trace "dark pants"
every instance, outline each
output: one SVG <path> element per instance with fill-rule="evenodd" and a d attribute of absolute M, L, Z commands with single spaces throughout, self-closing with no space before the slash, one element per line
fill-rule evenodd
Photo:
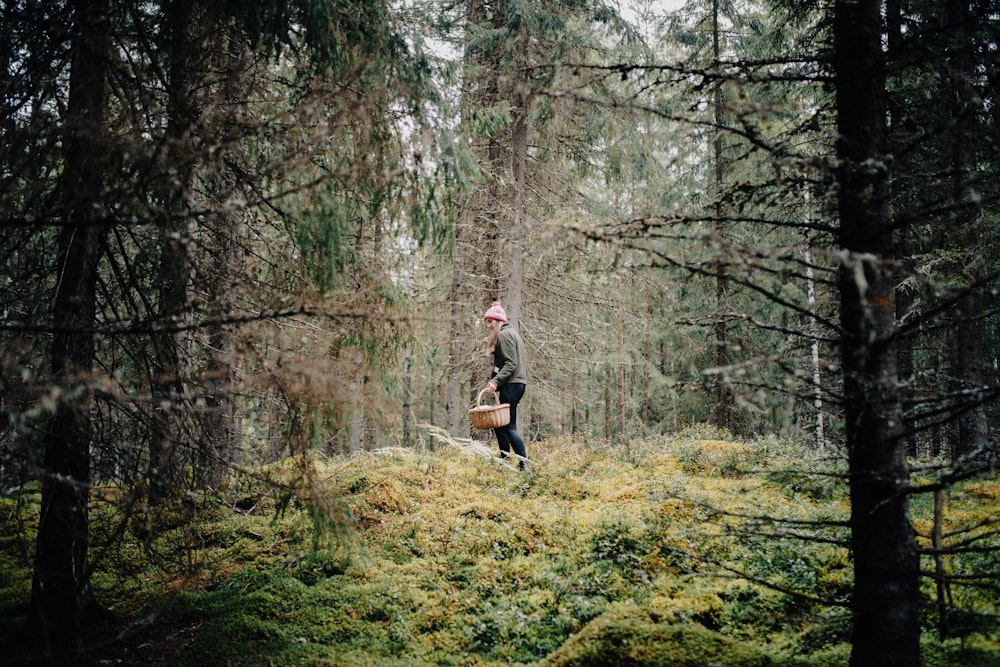
<path fill-rule="evenodd" d="M 506 383 L 498 388 L 500 403 L 510 403 L 510 421 L 508 425 L 494 430 L 502 456 L 507 456 L 513 447 L 514 453 L 522 457 L 526 457 L 526 451 L 524 442 L 517 430 L 517 406 L 525 391 L 525 383 Z M 523 461 L 520 461 L 521 467 L 523 467 Z"/>

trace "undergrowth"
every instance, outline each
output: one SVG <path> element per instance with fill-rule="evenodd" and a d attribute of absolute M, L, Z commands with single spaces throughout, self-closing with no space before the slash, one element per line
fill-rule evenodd
<path fill-rule="evenodd" d="M 224 493 L 188 495 L 154 515 L 122 516 L 123 493 L 94 493 L 94 594 L 125 627 L 144 627 L 143 642 L 118 664 L 215 665 L 538 665 L 547 667 L 601 665 L 833 666 L 847 664 L 850 625 L 847 604 L 851 581 L 844 524 L 849 511 L 835 464 L 772 438 L 742 443 L 715 432 L 689 431 L 674 437 L 631 442 L 628 447 L 564 437 L 531 444 L 532 468 L 524 473 L 490 455 L 490 448 L 436 434 L 441 445 L 433 451 L 390 449 L 343 458 L 289 461 L 236 481 Z M 30 545 L 37 514 L 37 492 L 28 489 L 0 501 L 0 642 L 16 641 L 30 591 Z M 987 624 L 953 638 L 937 639 L 933 587 L 928 584 L 924 664 L 1000 665 L 995 629 Z M 999 492 L 997 482 L 979 482 L 954 489 L 948 510 L 955 526 L 989 519 Z M 986 618 L 997 612 L 995 599 L 975 590 L 955 592 L 962 607 Z M 996 556 L 979 553 L 947 563 L 954 572 L 997 571 Z M 930 507 L 914 503 L 917 531 L 927 529 Z"/>

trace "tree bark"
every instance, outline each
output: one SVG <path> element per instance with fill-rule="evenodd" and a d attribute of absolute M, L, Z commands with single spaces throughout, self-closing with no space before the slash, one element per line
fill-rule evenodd
<path fill-rule="evenodd" d="M 734 427 L 733 402 L 730 389 L 727 383 L 727 368 L 731 363 L 728 338 L 728 325 L 726 316 L 728 284 L 723 256 L 723 221 L 724 210 L 722 195 L 725 179 L 723 132 L 724 110 L 721 71 L 717 71 L 717 80 L 713 87 L 714 121 L 715 125 L 713 145 L 714 178 L 716 233 L 719 243 L 718 254 L 714 270 L 715 278 L 715 355 L 714 364 L 717 370 L 713 379 L 710 418 L 712 425 L 731 431 Z M 712 0 L 712 42 L 714 66 L 718 70 L 721 62 L 721 30 L 719 22 L 720 7 L 719 0 Z"/>
<path fill-rule="evenodd" d="M 806 266 L 807 288 L 807 301 L 811 315 L 809 329 L 812 373 L 813 404 L 815 412 L 815 428 L 817 448 L 822 451 L 826 451 L 826 443 L 823 400 L 822 372 L 820 354 L 820 344 L 818 326 L 816 318 L 816 294 L 812 258 L 811 242 L 807 237 L 804 255 Z M 806 206 L 808 211 L 809 204 L 807 196 Z"/>
<path fill-rule="evenodd" d="M 455 253 L 452 264 L 452 279 L 448 301 L 450 310 L 449 325 L 446 410 L 447 430 L 452 435 L 457 437 L 460 433 L 463 406 L 462 394 L 464 362 L 463 343 L 467 334 L 464 326 L 467 316 L 467 300 L 463 298 L 465 286 L 463 280 L 467 274 L 464 269 L 462 246 L 464 241 L 462 223 L 460 219 L 455 226 Z"/>
<path fill-rule="evenodd" d="M 917 333 L 897 336 L 897 362 L 904 416 L 904 435 L 908 455 L 917 456 L 916 426 L 912 418 L 917 386 L 914 362 L 914 349 Z M 904 322 L 914 317 L 913 308 L 918 305 L 914 285 L 906 284 L 906 280 L 912 273 L 913 269 L 908 258 L 915 254 L 911 251 L 913 227 L 905 215 L 902 220 L 896 220 L 897 234 L 896 255 L 904 260 L 900 263 L 905 267 L 895 293 L 897 322 Z M 913 111 L 908 105 L 889 99 L 889 140 L 897 156 L 894 165 L 897 170 L 915 169 L 908 151 L 897 149 L 913 141 L 913 123 L 908 121 L 907 115 Z M 887 52 L 890 67 L 901 67 L 905 56 L 905 42 L 903 28 L 902 4 L 900 0 L 887 0 L 885 4 Z M 901 182 L 892 196 L 901 199 L 912 195 Z"/>
<path fill-rule="evenodd" d="M 200 97 L 203 90 L 202 71 L 205 60 L 205 33 L 209 30 L 203 24 L 203 7 L 198 0 L 179 3 L 178 9 L 170 15 L 171 52 L 170 57 L 171 106 L 167 137 L 167 165 L 176 174 L 167 183 L 167 217 L 161 225 L 161 251 L 158 319 L 162 330 L 154 336 L 156 370 L 152 385 L 152 431 L 150 443 L 149 500 L 151 505 L 158 505 L 179 486 L 183 462 L 181 445 L 193 435 L 184 427 L 186 394 L 182 365 L 188 357 L 186 326 L 190 318 L 188 292 L 190 269 L 188 248 L 195 230 L 195 182 L 202 157 L 198 153 L 204 128 L 204 103 Z"/>
<path fill-rule="evenodd" d="M 625 371 L 626 359 L 623 355 L 618 362 L 616 371 L 617 395 L 617 428 L 619 436 L 624 443 L 626 436 L 626 382 Z M 618 350 L 623 353 L 625 349 L 625 337 L 624 318 L 619 321 L 617 334 Z"/>
<path fill-rule="evenodd" d="M 646 309 L 645 313 L 646 317 L 643 330 L 642 373 L 641 398 L 641 424 L 642 434 L 646 436 L 651 420 L 650 377 L 650 368 L 653 363 L 650 323 L 654 321 L 653 316 L 653 298 L 650 288 L 651 280 L 647 279 L 643 291 Z"/>
<path fill-rule="evenodd" d="M 943 532 L 945 493 L 943 489 L 936 489 L 933 494 L 934 504 L 934 509 L 932 533 L 932 547 L 934 551 L 935 572 L 934 576 L 937 600 L 936 605 L 938 616 L 938 632 L 940 640 L 944 640 L 950 635 L 949 620 L 949 610 L 951 606 L 951 596 L 949 582 L 942 551 L 944 547 Z"/>
<path fill-rule="evenodd" d="M 978 133 L 976 114 L 976 93 L 971 81 L 976 77 L 972 28 L 976 24 L 967 0 L 947 0 L 947 24 L 954 27 L 957 46 L 948 59 L 949 69 L 947 74 L 955 135 L 951 143 L 952 151 L 953 194 L 956 206 L 955 229 L 959 246 L 966 256 L 964 282 L 970 285 L 981 278 L 983 260 L 980 256 L 979 243 L 983 229 L 981 199 L 975 192 Z M 971 288 L 959 300 L 954 335 L 952 367 L 961 410 L 958 417 L 958 437 L 954 452 L 957 457 L 975 456 L 987 450 L 989 434 L 983 399 L 985 346 L 983 300 L 977 289 Z"/>
<path fill-rule="evenodd" d="M 527 84 L 518 81 L 512 95 L 512 114 L 510 163 L 511 167 L 510 201 L 509 205 L 511 210 L 507 235 L 509 251 L 509 276 L 506 288 L 506 301 L 505 306 L 509 321 L 520 331 L 525 285 L 524 248 L 527 218 L 526 191 L 526 180 L 528 133 L 527 115 L 530 102 L 529 97 L 523 89 Z"/>
<path fill-rule="evenodd" d="M 852 667 L 916 667 L 920 664 L 919 637 L 919 561 L 907 503 L 908 470 L 906 466 L 894 342 L 893 284 L 889 269 L 892 258 L 892 229 L 888 210 L 888 171 L 885 152 L 885 71 L 881 41 L 881 0 L 837 0 L 834 19 L 834 63 L 838 114 L 839 204 L 842 263 L 839 274 L 845 407 L 851 505 L 851 547 L 854 563 Z"/>
<path fill-rule="evenodd" d="M 58 240 L 58 274 L 54 302 L 51 359 L 53 379 L 63 395 L 44 437 L 44 472 L 27 632 L 50 643 L 61 641 L 80 627 L 93 603 L 89 582 L 88 547 L 92 385 L 95 350 L 96 288 L 100 256 L 107 227 L 102 223 L 105 144 L 106 84 L 110 45 L 108 0 L 77 0 L 73 5 L 72 55 L 69 99 L 66 111 L 62 200 L 66 218 Z"/>
<path fill-rule="evenodd" d="M 244 236 L 243 227 L 244 208 L 233 203 L 244 200 L 239 168 L 245 161 L 247 146 L 240 134 L 246 110 L 250 45 L 243 29 L 234 23 L 219 32 L 218 56 L 226 75 L 223 88 L 224 100 L 221 122 L 222 158 L 212 186 L 214 211 L 210 219 L 213 260 L 210 270 L 211 298 L 217 312 L 216 322 L 209 327 L 209 342 L 206 384 L 206 411 L 199 450 L 199 486 L 218 487 L 228 479 L 230 466 L 239 462 L 241 445 L 241 426 L 235 404 L 235 325 L 226 323 L 225 319 L 234 309 L 233 283 L 240 270 L 239 249 Z"/>
<path fill-rule="evenodd" d="M 512 114 L 510 162 L 510 215 L 506 232 L 509 255 L 508 263 L 509 273 L 506 287 L 505 306 L 509 322 L 522 334 L 523 306 L 525 287 L 524 247 L 527 221 L 526 178 L 528 143 L 528 126 L 527 117 L 530 98 L 525 89 L 528 84 L 515 76 L 515 88 L 512 92 Z M 530 419 L 526 402 L 518 408 L 516 429 L 524 433 L 522 425 Z"/>
<path fill-rule="evenodd" d="M 494 130 L 486 136 L 472 136 L 473 152 L 479 160 L 486 180 L 471 193 L 456 225 L 455 255 L 449 305 L 451 309 L 449 341 L 448 396 L 448 431 L 459 436 L 468 405 L 477 388 L 485 385 L 487 378 L 484 373 L 489 367 L 480 344 L 466 345 L 475 330 L 468 323 L 476 321 L 494 300 L 503 300 L 514 295 L 501 289 L 509 269 L 502 266 L 499 255 L 503 245 L 504 225 L 512 209 L 506 191 L 517 177 L 519 168 L 523 179 L 523 165 L 516 165 L 510 143 L 498 130 Z M 469 78 L 463 100 L 463 114 L 470 114 L 479 109 L 491 109 L 501 102 L 501 59 L 495 51 L 467 44 L 465 71 Z M 469 25 L 490 25 L 495 31 L 506 27 L 506 14 L 503 5 L 487 7 L 482 0 L 467 3 L 466 20 Z M 516 303 L 513 317 L 520 318 L 520 304 Z M 467 380 L 468 395 L 463 396 L 463 380 Z"/>

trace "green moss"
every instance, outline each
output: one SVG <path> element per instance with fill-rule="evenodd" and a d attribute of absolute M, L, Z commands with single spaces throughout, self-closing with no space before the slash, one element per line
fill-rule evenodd
<path fill-rule="evenodd" d="M 657 613 L 644 608 L 630 608 L 610 612 L 592 622 L 560 648 L 541 663 L 545 667 L 604 667 L 611 664 L 626 667 L 702 667 L 709 665 L 720 667 L 762 667 L 775 664 L 771 658 L 755 646 L 728 638 L 695 623 L 672 623 Z"/>
<path fill-rule="evenodd" d="M 958 665 L 965 667 L 1000 667 L 1000 646 L 981 637 L 975 637 L 968 640 L 951 639 L 942 642 L 928 637 L 922 644 L 922 667 L 954 667 Z"/>
<path fill-rule="evenodd" d="M 793 654 L 776 661 L 776 667 L 844 667 L 849 664 L 851 648 L 849 644 L 843 643 L 825 649 L 821 651 L 807 652 L 792 651 Z"/>
<path fill-rule="evenodd" d="M 687 440 L 656 438 L 623 444 L 559 440 L 533 447 L 536 470 L 529 476 L 453 447 L 405 455 L 362 455 L 295 463 L 309 466 L 311 487 L 280 492 L 288 502 L 274 501 L 275 491 L 256 481 L 239 482 L 229 497 L 200 495 L 195 503 L 171 508 L 152 534 L 132 533 L 137 520 L 122 522 L 125 505 L 109 489 L 93 512 L 93 584 L 99 600 L 124 618 L 157 611 L 151 651 L 172 665 L 458 665 L 480 667 L 507 665 L 774 665 L 778 667 L 842 667 L 849 656 L 850 617 L 844 608 L 820 606 L 732 576 L 736 571 L 826 599 L 847 599 L 852 576 L 846 550 L 831 542 L 844 534 L 835 525 L 816 533 L 832 543 L 765 539 L 761 535 L 784 527 L 750 520 L 765 515 L 802 520 L 802 525 L 845 518 L 846 504 L 841 488 L 832 486 L 822 501 L 769 475 L 727 475 L 718 462 L 685 468 L 676 453 L 697 440 L 702 464 L 707 454 L 767 456 L 769 471 L 803 466 L 801 451 L 772 443 L 731 446 L 724 433 L 689 432 Z M 0 640 L 17 632 L 30 592 L 30 556 L 37 506 L 31 495 L 0 501 Z M 960 640 L 925 643 L 925 666 L 999 667 L 997 643 L 978 630 Z M 988 525 L 1000 485 L 957 486 L 948 504 L 948 516 L 967 524 Z M 996 571 L 994 557 L 956 555 L 947 562 L 953 572 Z M 989 613 L 997 603 L 978 589 L 954 590 L 965 608 Z M 927 530 L 930 506 L 925 502 L 913 505 L 918 529 Z"/>
<path fill-rule="evenodd" d="M 9 613 L 24 604 L 30 594 L 31 582 L 31 571 L 29 565 L 24 559 L 8 553 L 0 552 L 0 615 Z"/>

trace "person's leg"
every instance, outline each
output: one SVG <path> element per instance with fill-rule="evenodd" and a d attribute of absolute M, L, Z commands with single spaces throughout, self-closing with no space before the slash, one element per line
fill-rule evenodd
<path fill-rule="evenodd" d="M 517 430 L 513 422 L 512 423 L 507 431 L 508 438 L 510 445 L 514 452 L 516 454 L 526 459 L 526 450 L 524 442 Z M 523 461 L 520 462 L 523 468 Z"/>
<path fill-rule="evenodd" d="M 524 442 L 517 429 L 517 406 L 525 391 L 525 385 L 521 383 L 503 385 L 499 390 L 501 403 L 510 403 L 510 422 L 505 430 L 505 439 L 509 448 L 513 449 L 514 453 L 521 457 L 526 458 L 526 448 Z M 524 468 L 524 462 L 522 458 L 519 462 L 519 467 Z"/>
<path fill-rule="evenodd" d="M 510 451 L 511 444 L 506 426 L 493 429 L 495 435 L 497 439 L 498 445 L 501 452 L 501 457 L 506 458 Z"/>

